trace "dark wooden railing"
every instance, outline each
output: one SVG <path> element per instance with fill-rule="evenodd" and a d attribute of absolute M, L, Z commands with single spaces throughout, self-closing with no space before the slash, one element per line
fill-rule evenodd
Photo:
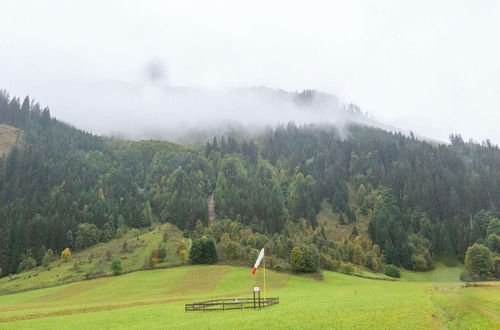
<path fill-rule="evenodd" d="M 248 309 L 258 309 L 274 305 L 279 304 L 279 298 L 277 297 L 275 298 L 247 298 L 225 299 L 216 299 L 208 301 L 198 302 L 185 305 L 185 311 L 219 311 L 232 310 L 241 309 L 239 310 Z"/>

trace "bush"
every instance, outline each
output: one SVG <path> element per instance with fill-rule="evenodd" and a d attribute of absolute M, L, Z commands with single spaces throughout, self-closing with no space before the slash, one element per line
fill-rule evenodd
<path fill-rule="evenodd" d="M 42 259 L 42 265 L 46 268 L 48 268 L 50 264 L 54 259 L 55 257 L 54 252 L 50 249 L 48 249 L 45 254 L 43 258 Z"/>
<path fill-rule="evenodd" d="M 500 279 L 500 256 L 496 256 L 493 261 L 494 265 L 494 274 L 493 274 L 496 279 Z M 1 271 L 0 273 L 1 275 Z"/>
<path fill-rule="evenodd" d="M 400 278 L 400 271 L 398 267 L 394 265 L 390 264 L 388 265 L 386 265 L 384 273 L 385 273 L 385 275 L 395 278 Z"/>
<path fill-rule="evenodd" d="M 116 258 L 112 263 L 111 268 L 114 276 L 115 275 L 119 275 L 122 271 L 123 270 L 122 263 L 120 258 Z"/>
<path fill-rule="evenodd" d="M 159 251 L 158 249 L 153 249 L 151 252 L 149 260 L 149 267 L 155 267 L 157 263 L 158 265 L 159 259 L 158 257 Z"/>
<path fill-rule="evenodd" d="M 481 279 L 488 279 L 492 277 L 493 269 L 493 258 L 490 250 L 485 246 L 481 244 L 475 243 L 467 249 L 464 262 L 466 269 L 471 273 L 478 274 Z"/>
<path fill-rule="evenodd" d="M 300 248 L 296 247 L 294 247 L 291 252 L 290 263 L 291 267 L 294 272 L 300 272 L 304 269 L 305 265 L 303 253 Z"/>
<path fill-rule="evenodd" d="M 292 269 L 291 265 L 289 263 L 285 262 L 280 262 L 282 263 L 279 263 L 273 268 L 277 271 L 284 272 L 291 271 Z"/>
<path fill-rule="evenodd" d="M 71 252 L 69 248 L 65 248 L 61 253 L 61 260 L 62 258 L 64 262 L 65 260 L 65 262 L 69 260 L 71 256 Z"/>
<path fill-rule="evenodd" d="M 292 249 L 290 260 L 290 263 L 294 272 L 300 272 L 309 273 L 316 272 L 318 268 L 320 260 L 318 253 L 314 247 L 308 246 L 303 245 L 302 247 L 296 247 Z"/>
<path fill-rule="evenodd" d="M 354 271 L 354 266 L 350 263 L 342 263 L 340 267 L 340 271 L 343 273 L 348 274 L 352 274 Z"/>
<path fill-rule="evenodd" d="M 469 282 L 480 281 L 480 278 L 478 274 L 472 273 L 468 271 L 463 271 L 460 275 L 460 280 L 462 281 Z"/>
<path fill-rule="evenodd" d="M 377 256 L 373 251 L 370 251 L 366 254 L 365 259 L 364 266 L 370 269 L 375 272 L 378 272 L 380 267 L 380 262 Z"/>
<path fill-rule="evenodd" d="M 167 251 L 165 247 L 166 246 L 160 245 L 158 249 L 158 258 L 160 262 L 164 261 L 167 255 Z"/>
<path fill-rule="evenodd" d="M 209 239 L 205 236 L 200 239 L 194 240 L 191 248 L 190 255 L 190 259 L 191 263 L 196 264 L 215 264 L 218 260 L 215 243 L 213 239 Z"/>
<path fill-rule="evenodd" d="M 500 253 L 500 236 L 494 233 L 489 235 L 487 240 L 488 244 L 488 246 L 492 251 L 496 253 Z"/>
<path fill-rule="evenodd" d="M 188 254 L 187 250 L 183 249 L 178 252 L 180 258 L 183 263 L 188 261 L 189 259 L 189 252 Z"/>
<path fill-rule="evenodd" d="M 36 262 L 34 258 L 30 257 L 25 257 L 20 263 L 17 270 L 17 273 L 19 273 L 32 269 L 36 266 Z"/>
<path fill-rule="evenodd" d="M 419 271 L 424 271 L 428 269 L 427 260 L 422 255 L 418 254 L 412 254 L 411 257 L 411 264 L 413 269 Z"/>

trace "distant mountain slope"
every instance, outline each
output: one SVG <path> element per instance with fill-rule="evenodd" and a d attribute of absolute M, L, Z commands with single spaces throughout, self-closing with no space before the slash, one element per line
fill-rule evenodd
<path fill-rule="evenodd" d="M 362 125 L 345 122 L 344 126 L 330 123 L 299 124 L 292 122 L 271 127 L 251 137 L 236 135 L 213 136 L 209 142 L 187 146 L 161 141 L 118 141 L 79 130 L 52 117 L 48 108 L 42 109 L 27 98 L 23 102 L 0 92 L 0 121 L 23 130 L 23 148 L 14 148 L 0 162 L 0 266 L 2 275 L 20 273 L 42 263 L 49 249 L 59 252 L 68 246 L 80 250 L 111 239 L 127 228 L 146 228 L 159 223 L 174 223 L 189 238 L 212 237 L 222 261 L 249 260 L 265 245 L 271 252 L 273 268 L 312 272 L 320 268 L 350 270 L 353 264 L 378 271 L 384 262 L 416 270 L 432 269 L 433 255 L 450 254 L 462 259 L 469 246 L 475 243 L 487 244 L 495 254 L 500 200 L 500 150 L 496 145 L 467 143 L 459 136 L 452 136 L 449 144 L 432 144 L 417 138 Z M 300 103 L 314 103 L 315 96 L 266 91 L 293 102 L 293 107 L 277 110 L 311 114 L 298 109 Z M 215 221 L 209 223 L 208 199 L 213 193 Z M 250 116 L 261 114 L 251 112 L 254 102 L 241 109 Z M 321 104 L 335 101 L 325 95 L 317 97 Z M 323 200 L 329 211 L 317 216 Z M 269 104 L 262 108 L 271 111 L 276 108 Z M 301 254 L 307 262 L 299 263 Z M 291 260 L 292 250 L 298 259 Z"/>

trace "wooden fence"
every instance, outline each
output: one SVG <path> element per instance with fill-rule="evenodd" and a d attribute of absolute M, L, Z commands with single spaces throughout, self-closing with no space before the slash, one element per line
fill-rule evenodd
<path fill-rule="evenodd" d="M 193 303 L 185 305 L 185 311 L 216 311 L 252 309 L 258 309 L 274 305 L 279 304 L 279 296 L 274 298 L 248 298 L 226 299 L 218 299 L 207 301 Z"/>

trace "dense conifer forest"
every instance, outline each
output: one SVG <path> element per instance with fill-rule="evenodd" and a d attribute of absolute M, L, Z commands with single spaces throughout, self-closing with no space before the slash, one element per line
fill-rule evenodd
<path fill-rule="evenodd" d="M 259 249 L 265 246 L 272 261 L 271 268 L 309 272 L 319 268 L 338 269 L 355 263 L 379 272 L 383 263 L 418 270 L 431 269 L 434 257 L 452 255 L 464 259 L 471 275 L 486 278 L 499 277 L 500 230 L 500 149 L 488 141 L 482 143 L 466 142 L 458 135 L 451 135 L 449 144 L 441 144 L 361 125 L 351 125 L 340 129 L 332 126 L 316 124 L 298 126 L 291 122 L 269 130 L 256 139 L 244 139 L 219 135 L 203 145 L 178 145 L 162 141 L 126 141 L 97 136 L 77 129 L 52 117 L 50 111 L 26 97 L 23 101 L 2 91 L 0 95 L 0 123 L 23 129 L 22 138 L 0 162 L 0 274 L 14 273 L 42 263 L 48 250 L 59 252 L 67 248 L 80 250 L 102 241 L 108 241 L 127 228 L 143 228 L 159 223 L 172 223 L 182 230 L 187 238 L 216 245 L 217 255 L 210 253 L 210 261 L 252 260 Z M 325 201 L 340 223 L 350 228 L 350 234 L 339 240 L 316 217 Z M 471 264 L 475 250 L 488 260 L 484 269 L 476 269 Z M 209 222 L 208 201 L 214 199 L 216 219 Z M 201 252 L 191 261 L 204 263 Z"/>

